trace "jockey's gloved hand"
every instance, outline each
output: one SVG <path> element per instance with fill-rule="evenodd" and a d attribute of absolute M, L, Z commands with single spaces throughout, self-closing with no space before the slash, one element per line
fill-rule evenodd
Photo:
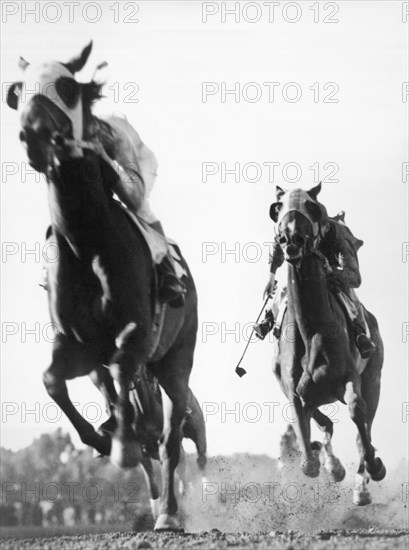
<path fill-rule="evenodd" d="M 263 297 L 263 299 L 267 299 L 267 297 L 272 297 L 275 289 L 276 284 L 275 277 L 275 273 L 270 273 L 270 277 L 266 286 L 264 290 Z"/>
<path fill-rule="evenodd" d="M 325 271 L 327 275 L 329 275 L 333 274 L 333 269 L 329 263 L 328 259 L 325 259 L 324 268 Z"/>

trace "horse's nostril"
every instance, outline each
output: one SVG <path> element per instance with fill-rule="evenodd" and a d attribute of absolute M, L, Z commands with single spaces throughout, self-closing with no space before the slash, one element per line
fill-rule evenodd
<path fill-rule="evenodd" d="M 25 140 L 26 142 L 26 135 L 24 131 L 22 129 L 19 133 L 19 137 L 20 141 L 24 142 Z"/>

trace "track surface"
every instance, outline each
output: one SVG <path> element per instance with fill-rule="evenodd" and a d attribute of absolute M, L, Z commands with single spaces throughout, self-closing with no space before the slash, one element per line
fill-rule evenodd
<path fill-rule="evenodd" d="M 151 532 L 140 533 L 126 532 L 117 532 L 94 535 L 64 536 L 45 538 L 21 539 L 0 539 L 0 546 L 2 550 L 20 549 L 31 550 L 86 550 L 101 549 L 112 550 L 127 549 L 131 550 L 156 548 L 177 549 L 192 549 L 211 550 L 239 548 L 243 550 L 319 550 L 323 549 L 344 550 L 366 549 L 373 550 L 400 549 L 405 550 L 409 548 L 409 530 L 338 530 L 308 534 L 295 531 L 291 531 L 284 533 L 277 531 L 266 533 L 224 533 L 215 529 L 211 531 L 191 534 L 187 533 Z"/>

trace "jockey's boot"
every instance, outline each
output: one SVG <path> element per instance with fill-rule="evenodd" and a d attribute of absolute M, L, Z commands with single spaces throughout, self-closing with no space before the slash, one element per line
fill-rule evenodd
<path fill-rule="evenodd" d="M 263 340 L 272 329 L 274 325 L 274 317 L 271 309 L 266 310 L 265 317 L 260 323 L 253 325 L 253 328 L 257 338 Z"/>
<path fill-rule="evenodd" d="M 179 308 L 184 306 L 187 289 L 181 280 L 177 277 L 174 265 L 174 260 L 168 247 L 168 253 L 157 267 L 159 278 L 159 298 L 162 303 L 167 303 L 174 308 Z M 148 225 L 165 237 L 165 233 L 162 226 L 161 222 L 158 220 Z"/>
<path fill-rule="evenodd" d="M 176 275 L 174 268 L 173 261 L 170 256 L 170 251 L 158 266 L 159 278 L 159 298 L 162 303 L 167 303 L 174 308 L 179 308 L 184 306 L 186 293 L 187 291 L 186 287 Z"/>
<path fill-rule="evenodd" d="M 370 333 L 365 314 L 364 309 L 361 303 L 358 300 L 356 304 L 356 312 L 357 314 L 353 322 L 354 327 L 356 331 L 356 344 L 362 358 L 366 359 L 372 356 L 376 348 L 375 344 L 370 337 Z M 353 293 L 352 296 L 356 296 Z"/>
<path fill-rule="evenodd" d="M 375 351 L 376 347 L 373 341 L 367 335 L 364 330 L 362 332 L 362 327 L 358 326 L 360 327 L 355 327 L 358 329 L 358 333 L 356 337 L 356 344 L 362 358 L 366 359 L 371 357 Z"/>

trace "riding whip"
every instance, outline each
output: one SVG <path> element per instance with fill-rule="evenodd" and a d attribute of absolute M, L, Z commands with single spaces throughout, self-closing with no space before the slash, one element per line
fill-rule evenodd
<path fill-rule="evenodd" d="M 252 337 L 254 332 L 254 327 L 253 327 L 249 338 L 242 355 L 235 369 L 236 374 L 241 378 L 247 372 L 244 368 L 240 367 L 240 365 L 246 353 Z M 260 312 L 255 323 L 256 324 L 257 324 L 265 308 L 267 303 L 270 298 L 270 294 L 268 294 Z"/>

